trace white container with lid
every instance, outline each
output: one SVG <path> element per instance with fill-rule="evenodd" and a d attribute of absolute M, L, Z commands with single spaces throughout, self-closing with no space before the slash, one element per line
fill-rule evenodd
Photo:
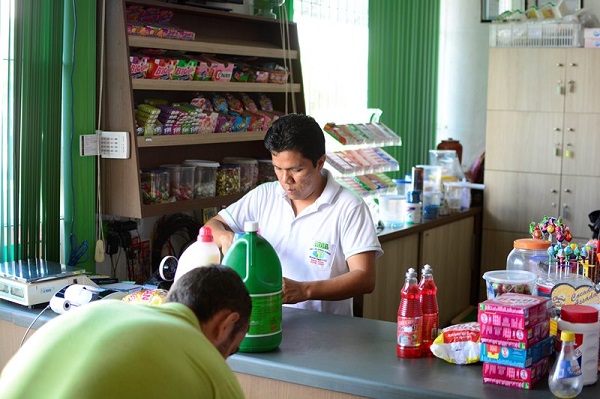
<path fill-rule="evenodd" d="M 175 164 L 160 165 L 161 167 L 168 170 L 170 177 L 170 197 L 176 201 L 180 201 L 193 199 L 194 179 L 194 168 L 195 167 Z"/>
<path fill-rule="evenodd" d="M 600 329 L 599 312 L 595 307 L 584 305 L 563 305 L 561 308 L 561 314 L 558 323 L 558 336 L 562 330 L 569 330 L 575 332 L 575 349 L 579 349 L 582 358 L 580 362 L 583 375 L 583 385 L 589 385 L 593 384 L 597 381 L 598 365 L 598 358 L 600 338 Z"/>
<path fill-rule="evenodd" d="M 379 220 L 383 223 L 385 227 L 394 228 L 401 228 L 404 224 L 404 217 L 406 212 L 405 208 L 406 200 L 405 196 L 395 195 L 384 195 L 378 197 L 379 203 Z"/>
<path fill-rule="evenodd" d="M 217 168 L 221 165 L 217 162 L 205 160 L 198 160 L 190 159 L 184 161 L 183 165 L 190 165 L 195 167 L 194 192 L 194 198 L 199 198 L 214 197 L 216 194 L 216 178 Z"/>

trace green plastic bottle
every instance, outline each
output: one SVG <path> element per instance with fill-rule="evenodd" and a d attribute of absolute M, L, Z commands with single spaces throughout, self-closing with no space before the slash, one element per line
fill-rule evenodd
<path fill-rule="evenodd" d="M 222 263 L 234 269 L 242 278 L 250 294 L 252 301 L 252 309 L 249 330 L 239 348 L 240 352 L 264 352 L 276 349 L 282 341 L 282 273 L 280 260 L 274 249 L 268 241 L 258 235 L 258 222 L 251 221 L 244 224 L 245 234 L 235 240 L 223 258 Z"/>

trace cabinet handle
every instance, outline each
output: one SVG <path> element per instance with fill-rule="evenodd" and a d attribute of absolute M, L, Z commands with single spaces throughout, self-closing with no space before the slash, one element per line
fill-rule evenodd
<path fill-rule="evenodd" d="M 565 93 L 565 89 L 562 80 L 558 80 L 556 90 L 558 95 L 564 95 Z"/>
<path fill-rule="evenodd" d="M 557 132 L 561 131 L 562 130 L 558 127 L 554 127 L 554 129 L 553 130 Z"/>
<path fill-rule="evenodd" d="M 569 87 L 569 92 L 572 93 L 574 92 L 575 82 L 572 80 L 571 79 L 568 83 Z"/>
<path fill-rule="evenodd" d="M 559 192 L 555 189 L 551 189 L 550 192 L 553 194 L 555 194 Z"/>
<path fill-rule="evenodd" d="M 568 188 L 567 188 L 563 190 L 565 193 L 571 193 L 571 190 Z M 564 205 L 565 207 L 567 206 L 565 205 Z"/>
<path fill-rule="evenodd" d="M 565 65 L 561 63 L 557 63 L 556 66 L 558 67 L 562 67 Z"/>
<path fill-rule="evenodd" d="M 573 132 L 576 130 L 573 128 L 567 128 L 567 131 L 569 132 Z"/>
<path fill-rule="evenodd" d="M 573 67 L 577 67 L 579 65 L 576 63 L 569 63 L 569 66 Z"/>
<path fill-rule="evenodd" d="M 564 220 L 565 219 L 569 218 L 568 212 L 569 210 L 567 204 L 565 204 L 567 203 L 563 204 L 563 208 L 561 214 L 561 216 Z"/>

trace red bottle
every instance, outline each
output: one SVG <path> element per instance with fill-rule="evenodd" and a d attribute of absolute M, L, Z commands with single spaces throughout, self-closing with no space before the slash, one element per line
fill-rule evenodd
<path fill-rule="evenodd" d="M 423 328 L 422 343 L 421 347 L 423 356 L 432 356 L 432 353 L 430 349 L 431 345 L 437 336 L 439 321 L 439 315 L 438 304 L 436 295 L 437 289 L 433 278 L 433 274 L 430 265 L 425 265 L 422 270 L 421 279 L 419 286 L 420 301 L 423 320 Z"/>
<path fill-rule="evenodd" d="M 406 274 L 405 284 L 402 289 L 397 321 L 397 356 L 404 358 L 417 358 L 421 357 L 422 326 L 422 315 L 417 277 L 417 273 L 413 268 L 409 268 Z"/>

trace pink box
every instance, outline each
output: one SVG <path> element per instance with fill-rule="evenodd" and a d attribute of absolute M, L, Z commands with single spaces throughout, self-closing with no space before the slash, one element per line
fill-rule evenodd
<path fill-rule="evenodd" d="M 584 43 L 584 47 L 587 48 L 600 48 L 600 39 L 585 39 Z"/>
<path fill-rule="evenodd" d="M 490 363 L 483 363 L 483 383 L 492 384 L 505 386 L 524 389 L 532 389 L 542 378 L 548 372 L 549 366 L 549 358 L 547 356 L 532 366 L 527 368 L 523 368 Z"/>
<path fill-rule="evenodd" d="M 510 348 L 527 349 L 543 339 L 549 337 L 550 323 L 549 319 L 536 324 L 531 327 L 523 329 L 516 329 L 485 324 L 480 324 L 480 341 L 483 343 L 505 346 Z"/>
<path fill-rule="evenodd" d="M 549 299 L 543 297 L 513 293 L 507 293 L 494 298 L 479 303 L 478 319 L 480 323 L 508 327 L 515 325 L 519 328 L 524 328 L 548 319 L 550 315 L 551 303 Z M 494 317 L 496 314 L 501 316 Z"/>

